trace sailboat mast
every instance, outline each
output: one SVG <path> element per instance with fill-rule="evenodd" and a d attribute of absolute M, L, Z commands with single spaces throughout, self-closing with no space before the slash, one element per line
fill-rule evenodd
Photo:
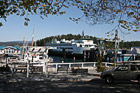
<path fill-rule="evenodd" d="M 33 29 L 32 40 L 32 45 L 31 46 L 33 47 L 34 35 L 35 27 L 35 25 Z"/>
<path fill-rule="evenodd" d="M 27 53 L 28 49 L 28 42 L 27 40 L 25 46 L 26 46 L 25 50 L 26 48 L 25 53 Z"/>
<path fill-rule="evenodd" d="M 24 53 L 24 49 L 25 41 L 25 37 L 24 35 L 23 43 L 22 54 L 23 56 Z"/>
<path fill-rule="evenodd" d="M 35 42 L 35 48 L 37 45 L 35 40 Z"/>

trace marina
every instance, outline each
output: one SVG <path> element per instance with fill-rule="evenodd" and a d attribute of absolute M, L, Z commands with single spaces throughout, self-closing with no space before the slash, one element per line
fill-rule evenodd
<path fill-rule="evenodd" d="M 14 91 L 18 92 L 22 90 L 23 93 L 28 91 L 33 92 L 34 88 L 40 90 L 38 91 L 34 91 L 36 93 L 41 92 L 45 92 L 47 91 L 56 93 L 57 91 L 66 93 L 68 89 L 64 90 L 66 87 L 69 88 L 71 87 L 78 88 L 78 86 L 83 86 L 84 89 L 86 84 L 82 85 L 80 84 L 82 83 L 91 84 L 91 83 L 99 85 L 100 86 L 94 86 L 97 91 L 97 87 L 103 86 L 107 87 L 108 86 L 104 85 L 103 81 L 101 80 L 103 73 L 114 70 L 114 73 L 118 71 L 115 70 L 117 69 L 121 66 L 130 65 L 132 65 L 132 67 L 139 67 L 140 63 L 140 47 L 131 47 L 131 49 L 123 49 L 119 48 L 119 40 L 118 33 L 116 30 L 115 37 L 115 38 L 111 40 L 99 39 L 97 44 L 94 44 L 93 40 L 87 39 L 83 37 L 85 36 L 81 37 L 84 39 L 75 40 L 71 40 L 61 39 L 60 41 L 56 41 L 48 44 L 45 44 L 45 46 L 37 46 L 36 42 L 34 42 L 34 35 L 33 35 L 32 39 L 32 43 L 29 45 L 25 43 L 25 39 L 24 38 L 23 44 L 24 45 L 19 47 L 13 46 L 0 46 L 0 85 L 2 89 L 0 91 L 5 92 Z M 121 85 L 128 84 L 124 88 L 128 87 L 128 85 L 140 82 L 140 80 L 135 79 L 137 80 L 131 80 L 131 82 L 128 82 Z M 106 41 L 113 42 L 113 48 L 106 48 L 105 42 L 108 42 Z M 81 91 L 81 87 L 79 89 L 74 91 L 84 93 L 88 91 L 88 90 L 84 91 L 86 90 Z M 54 86 L 58 89 L 61 87 L 64 89 L 59 90 L 54 90 Z M 67 85 L 70 83 L 70 84 L 74 84 L 81 83 L 77 86 L 71 85 Z M 88 85 L 88 89 L 91 88 L 91 85 Z M 8 87 L 8 90 L 7 88 L 6 90 L 4 86 Z M 14 83 L 16 86 L 12 87 Z M 50 86 L 52 87 L 48 90 L 47 90 Z M 133 89 L 137 90 L 134 86 Z M 107 81 L 109 80 L 105 79 L 103 80 Z M 109 92 L 110 90 L 110 86 L 108 90 Z M 113 80 L 112 78 L 107 78 Z M 106 78 L 106 75 L 103 76 Z M 57 85 L 59 86 L 57 88 L 56 85 Z M 90 93 L 91 91 L 87 92 Z M 18 84 L 21 83 L 20 85 Z M 120 88 L 120 83 L 119 86 Z M 104 93 L 104 88 L 103 91 Z M 34 30 L 33 33 L 34 34 Z"/>
<path fill-rule="evenodd" d="M 28 47 L 28 52 L 26 52 L 24 56 L 12 56 L 8 54 L 1 56 L 0 68 L 7 68 L 4 70 L 7 70 L 11 72 L 11 74 L 14 73 L 26 73 L 26 76 L 29 77 L 29 74 L 32 73 L 41 73 L 48 76 L 50 72 L 51 73 L 56 73 L 63 72 L 70 73 L 74 73 L 74 69 L 76 71 L 77 69 L 78 73 L 94 74 L 98 74 L 100 72 L 97 72 L 97 67 L 99 64 L 99 63 L 95 61 L 87 62 L 78 62 L 74 59 L 73 58 L 73 62 L 68 62 L 65 60 L 60 60 L 60 59 L 64 57 L 59 58 L 60 61 L 61 62 L 53 62 L 53 58 L 50 58 L 47 54 L 49 49 L 53 49 L 54 48 L 38 47 Z M 132 61 L 137 62 L 137 61 L 139 62 L 140 61 L 135 59 L 139 57 L 133 53 L 133 54 L 130 55 L 126 54 L 119 56 L 122 58 L 120 62 L 119 58 L 118 56 L 118 60 L 119 64 L 124 62 L 128 62 Z M 106 69 L 114 68 L 113 67 L 115 63 L 116 62 L 102 62 L 102 66 L 106 67 Z M 126 57 L 127 56 L 129 57 Z"/>
<path fill-rule="evenodd" d="M 140 93 L 140 24 L 140 0 L 0 0 L 0 69 L 0 93 Z"/>
<path fill-rule="evenodd" d="M 93 41 L 88 39 L 86 40 L 83 35 L 84 39 L 78 40 L 67 40 L 63 39 L 60 41 L 55 40 L 53 43 L 46 44 L 45 46 L 34 46 L 33 39 L 34 41 L 34 36 L 33 34 L 31 46 L 29 46 L 25 45 L 25 39 L 23 42 L 23 46 L 19 48 L 18 47 L 6 46 L 1 46 L 0 67 L 2 71 L 7 71 L 11 73 L 11 74 L 18 73 L 26 73 L 26 77 L 29 78 L 31 73 L 41 73 L 45 76 L 48 77 L 50 73 L 56 73 L 56 74 L 60 72 L 78 74 L 87 74 L 100 75 L 100 72 L 98 72 L 98 69 L 103 68 L 101 69 L 107 70 L 115 68 L 117 65 L 125 63 L 129 63 L 130 61 L 134 63 L 139 61 L 140 48 L 138 47 L 132 47 L 130 51 L 127 50 L 126 49 L 124 53 L 123 50 L 119 50 L 119 42 L 118 33 L 116 30 L 115 35 L 115 39 L 111 40 L 108 41 L 115 42 L 114 49 L 110 50 L 109 49 L 105 49 L 104 42 L 106 40 L 102 39 L 98 40 L 98 45 L 93 43 Z M 34 35 L 34 30 L 33 33 Z"/>

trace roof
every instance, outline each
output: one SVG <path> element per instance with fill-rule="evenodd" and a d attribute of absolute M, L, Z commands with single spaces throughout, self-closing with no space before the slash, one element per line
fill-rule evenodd
<path fill-rule="evenodd" d="M 0 46 L 0 51 L 1 49 L 10 48 L 8 47 L 13 48 L 14 48 L 18 50 L 22 49 L 16 46 Z"/>
<path fill-rule="evenodd" d="M 140 47 L 131 47 L 131 49 L 130 53 L 135 54 L 133 53 L 137 54 L 140 54 Z"/>

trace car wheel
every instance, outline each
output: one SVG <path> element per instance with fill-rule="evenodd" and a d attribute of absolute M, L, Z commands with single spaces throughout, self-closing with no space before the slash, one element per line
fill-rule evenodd
<path fill-rule="evenodd" d="M 140 86 L 140 77 L 138 77 L 138 83 Z"/>
<path fill-rule="evenodd" d="M 109 84 L 113 83 L 113 77 L 111 76 L 106 76 L 105 78 L 105 82 Z"/>

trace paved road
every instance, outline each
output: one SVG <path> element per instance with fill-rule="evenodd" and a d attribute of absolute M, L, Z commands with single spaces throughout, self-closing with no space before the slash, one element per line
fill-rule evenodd
<path fill-rule="evenodd" d="M 103 79 L 102 81 L 99 76 L 89 75 L 75 75 L 59 73 L 60 74 L 52 74 L 48 77 L 50 78 L 42 79 L 43 76 L 35 74 L 30 76 L 34 78 L 31 79 L 27 79 L 24 74 L 18 74 L 14 75 L 10 74 L 0 74 L 0 93 L 140 93 L 140 85 L 137 84 L 137 82 L 123 81 L 117 81 L 112 84 L 106 84 Z"/>
<path fill-rule="evenodd" d="M 59 81 L 51 81 L 47 80 L 43 81 L 25 81 L 7 82 L 0 82 L 0 93 L 140 93 L 140 85 L 139 85 L 135 82 L 116 82 L 113 84 L 108 84 L 104 83 L 104 81 L 98 78 L 95 78 L 90 81 L 82 82 L 83 81 L 77 82 Z"/>

